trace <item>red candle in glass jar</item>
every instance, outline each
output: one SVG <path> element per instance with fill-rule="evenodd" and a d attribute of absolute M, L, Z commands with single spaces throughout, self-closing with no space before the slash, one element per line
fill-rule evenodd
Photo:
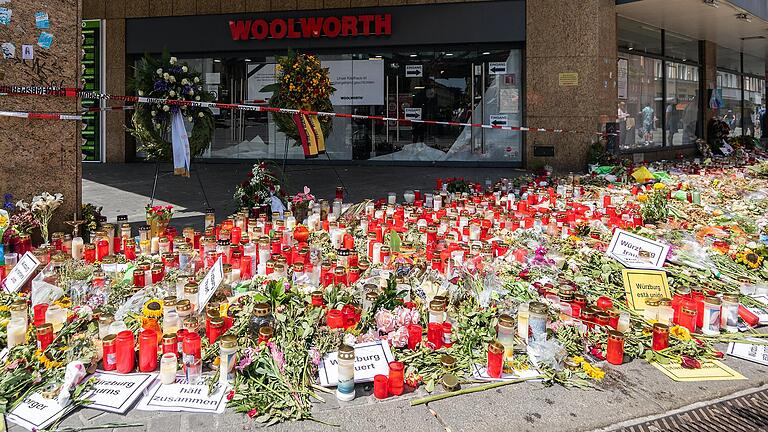
<path fill-rule="evenodd" d="M 89 243 L 84 245 L 84 253 L 83 257 L 86 262 L 91 264 L 95 262 L 96 258 L 96 246 L 92 244 Z"/>
<path fill-rule="evenodd" d="M 134 286 L 139 287 L 144 287 L 145 285 L 145 273 L 143 270 L 139 269 L 134 269 L 133 274 L 133 282 Z"/>
<path fill-rule="evenodd" d="M 341 310 L 336 309 L 332 309 L 328 311 L 326 316 L 327 324 L 330 328 L 334 329 L 339 328 L 344 328 L 344 318 Z"/>
<path fill-rule="evenodd" d="M 112 334 L 105 336 L 102 342 L 103 350 L 103 370 L 107 371 L 111 371 L 116 369 L 116 335 Z"/>
<path fill-rule="evenodd" d="M 449 322 L 445 322 L 442 324 L 443 338 L 443 344 L 442 342 L 443 347 L 449 348 L 453 346 L 452 324 Z"/>
<path fill-rule="evenodd" d="M 100 261 L 109 254 L 109 244 L 108 240 L 103 238 L 99 238 L 96 243 L 96 260 Z"/>
<path fill-rule="evenodd" d="M 118 333 L 116 340 L 116 361 L 117 363 L 116 368 L 119 373 L 127 374 L 134 370 L 135 364 L 134 338 L 132 332 L 128 330 L 125 330 Z"/>
<path fill-rule="evenodd" d="M 619 365 L 623 363 L 624 351 L 624 334 L 615 330 L 611 330 L 608 335 L 606 359 L 610 364 Z"/>
<path fill-rule="evenodd" d="M 209 343 L 213 344 L 224 332 L 224 328 L 225 324 L 223 319 L 220 317 L 214 317 L 209 320 L 209 324 L 207 326 L 207 335 Z"/>
<path fill-rule="evenodd" d="M 187 333 L 183 341 L 183 347 L 184 363 L 191 363 L 195 360 L 201 358 L 201 336 L 197 333 Z"/>
<path fill-rule="evenodd" d="M 157 336 L 157 332 L 151 329 L 146 329 L 139 334 L 139 371 L 144 372 L 149 372 L 154 371 L 157 367 L 158 350 L 157 343 L 158 339 Z"/>
<path fill-rule="evenodd" d="M 661 323 L 656 323 L 653 325 L 652 348 L 655 351 L 660 351 L 667 348 L 669 345 L 669 326 Z"/>
<path fill-rule="evenodd" d="M 687 300 L 682 303 L 678 320 L 678 325 L 687 329 L 692 333 L 696 331 L 697 325 L 697 311 L 695 305 L 697 304 L 693 301 Z"/>
<path fill-rule="evenodd" d="M 46 322 L 45 317 L 47 310 L 49 306 L 46 302 L 33 306 L 33 318 L 35 326 L 41 326 Z"/>
<path fill-rule="evenodd" d="M 427 334 L 427 339 L 429 346 L 433 349 L 437 349 L 441 348 L 444 335 L 443 336 L 443 332 L 442 323 L 432 322 L 428 323 Z"/>
<path fill-rule="evenodd" d="M 388 385 L 389 393 L 393 394 L 398 396 L 403 394 L 404 388 L 404 363 L 397 361 L 393 361 L 389 363 L 389 370 Z"/>
<path fill-rule="evenodd" d="M 412 324 L 408 328 L 408 350 L 414 350 L 418 347 L 422 340 L 423 332 L 423 328 L 419 325 Z"/>
<path fill-rule="evenodd" d="M 53 332 L 53 325 L 50 323 L 44 323 L 36 327 L 37 347 L 40 351 L 45 351 L 49 345 L 53 342 L 54 337 Z"/>
<path fill-rule="evenodd" d="M 172 353 L 178 356 L 178 343 L 176 334 L 165 334 L 162 338 L 162 354 Z"/>
<path fill-rule="evenodd" d="M 499 341 L 493 341 L 488 345 L 487 354 L 487 372 L 490 377 L 497 378 L 501 378 L 503 367 L 503 359 L 504 347 Z"/>
<path fill-rule="evenodd" d="M 189 334 L 188 330 L 184 329 L 179 329 L 176 334 L 177 346 L 177 352 L 179 353 L 183 353 L 183 346 L 184 338 L 185 340 L 187 334 Z"/>
<path fill-rule="evenodd" d="M 384 399 L 389 396 L 388 381 L 388 377 L 382 374 L 378 374 L 374 376 L 374 394 L 377 399 Z"/>
<path fill-rule="evenodd" d="M 360 277 L 360 269 L 356 265 L 354 266 L 350 266 L 349 268 L 347 277 L 349 285 L 352 285 L 358 281 Z"/>

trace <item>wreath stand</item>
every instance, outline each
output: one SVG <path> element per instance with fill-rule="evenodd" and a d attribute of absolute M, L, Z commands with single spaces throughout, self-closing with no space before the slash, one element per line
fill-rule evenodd
<path fill-rule="evenodd" d="M 164 177 L 173 174 L 173 171 L 171 171 L 160 173 L 160 164 L 159 160 L 155 160 L 155 170 L 152 191 L 150 199 L 150 206 L 152 206 L 154 202 L 158 180 L 160 176 Z M 205 209 L 210 208 L 210 206 L 205 189 L 204 188 L 199 171 L 200 170 L 194 169 L 195 177 L 196 177 L 205 201 Z M 194 163 L 194 158 L 191 159 L 190 164 Z M 192 173 L 192 169 L 190 166 L 190 174 Z M 199 160 L 197 163 L 201 163 Z"/>
<path fill-rule="evenodd" d="M 283 184 L 287 184 L 286 167 L 288 153 L 289 147 L 289 138 L 285 135 L 285 140 L 284 155 L 282 163 L 282 170 Z M 331 164 L 330 167 L 334 172 L 339 182 L 344 190 L 346 191 L 347 189 L 344 182 L 336 169 L 334 165 Z M 333 162 L 331 158 L 328 151 L 326 149 L 325 154 L 329 161 L 329 162 Z"/>

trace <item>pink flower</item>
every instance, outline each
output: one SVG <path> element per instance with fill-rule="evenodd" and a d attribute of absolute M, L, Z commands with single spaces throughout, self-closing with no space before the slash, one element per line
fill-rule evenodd
<path fill-rule="evenodd" d="M 391 312 L 387 310 L 382 309 L 377 312 L 375 316 L 375 320 L 377 328 L 380 332 L 387 333 L 392 332 L 395 328 L 396 322 L 395 318 Z"/>
<path fill-rule="evenodd" d="M 248 418 L 252 418 L 258 415 L 258 410 L 255 408 L 248 411 L 247 414 L 250 417 Z"/>
<path fill-rule="evenodd" d="M 408 333 L 407 327 L 400 327 L 399 329 L 393 332 L 388 335 L 388 340 L 390 341 L 391 345 L 398 348 L 402 348 L 407 346 L 409 336 Z"/>
<path fill-rule="evenodd" d="M 235 394 L 235 392 L 236 391 L 232 390 L 227 394 L 226 398 L 227 400 L 228 401 L 232 400 Z"/>
<path fill-rule="evenodd" d="M 309 350 L 309 355 L 311 363 L 315 366 L 319 365 L 321 361 L 321 357 L 320 352 L 314 347 Z"/>
<path fill-rule="evenodd" d="M 266 343 L 270 350 L 273 359 L 277 365 L 279 370 L 283 372 L 285 368 L 285 361 L 284 354 L 277 347 L 273 342 L 270 341 Z"/>

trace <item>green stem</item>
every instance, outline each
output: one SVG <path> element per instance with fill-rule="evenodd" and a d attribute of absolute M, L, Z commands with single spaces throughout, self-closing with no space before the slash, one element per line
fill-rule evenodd
<path fill-rule="evenodd" d="M 496 382 L 483 385 L 440 394 L 410 401 L 410 406 L 415 406 L 432 402 L 456 396 L 468 394 L 492 389 L 508 385 L 516 384 L 535 379 L 540 379 L 544 376 L 537 376 L 533 377 L 525 378 L 511 381 Z"/>

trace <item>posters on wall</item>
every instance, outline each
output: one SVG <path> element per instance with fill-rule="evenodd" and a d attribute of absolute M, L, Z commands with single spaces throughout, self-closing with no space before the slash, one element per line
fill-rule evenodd
<path fill-rule="evenodd" d="M 336 90 L 331 98 L 332 104 L 336 106 L 384 105 L 384 63 L 380 60 L 330 60 L 322 62 L 322 66 L 329 69 L 331 84 Z M 265 64 L 255 64 L 248 64 L 247 72 L 248 80 L 248 100 L 265 100 L 271 97 L 273 93 L 260 91 L 266 86 L 275 83 L 275 64 L 271 63 Z"/>
<path fill-rule="evenodd" d="M 618 70 L 617 74 L 618 84 L 618 98 L 621 100 L 626 100 L 628 96 L 628 60 L 621 57 L 618 61 Z"/>

